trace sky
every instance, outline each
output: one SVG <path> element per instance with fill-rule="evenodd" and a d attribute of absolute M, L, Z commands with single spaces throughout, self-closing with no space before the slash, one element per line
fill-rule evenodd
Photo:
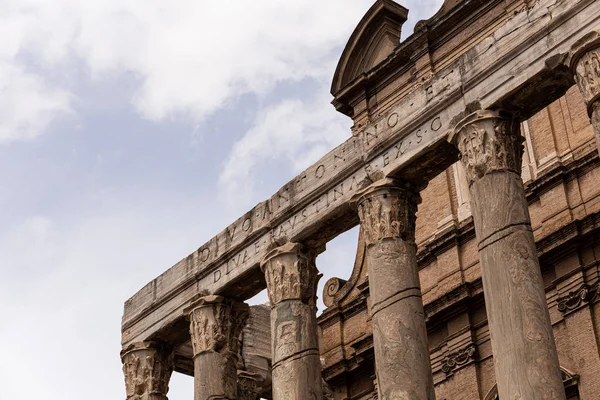
<path fill-rule="evenodd" d="M 374 0 L 101 0 L 0 0 L 0 207 L 0 292 L 1 400 L 75 400 L 126 399 L 119 355 L 121 317 L 125 300 L 180 259 L 191 253 L 255 204 L 267 198 L 297 174 L 350 136 L 351 121 L 333 109 L 329 90 L 335 67 L 349 36 Z M 358 235 L 355 229 L 335 239 L 316 261 L 325 281 L 333 276 L 347 278 L 351 272 Z M 434 15 L 442 0 L 409 0 L 399 2 L 411 10 L 402 35 L 407 38 L 417 21 Z M 193 378 L 173 374 L 169 396 L 170 400 L 193 399 Z M 266 302 L 265 292 L 252 299 L 252 304 Z"/>

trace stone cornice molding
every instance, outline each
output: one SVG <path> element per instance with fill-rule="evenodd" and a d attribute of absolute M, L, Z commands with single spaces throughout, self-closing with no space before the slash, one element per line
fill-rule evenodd
<path fill-rule="evenodd" d="M 458 123 L 453 133 L 447 139 L 458 147 L 461 155 L 461 160 L 465 168 L 469 185 L 491 172 L 498 171 L 511 171 L 520 176 L 522 166 L 523 144 L 524 139 L 520 134 L 519 122 L 509 114 L 497 111 L 483 110 L 471 114 Z"/>
<path fill-rule="evenodd" d="M 192 307 L 189 308 L 190 332 L 194 357 L 196 357 L 206 352 L 217 352 L 227 354 L 236 357 L 239 351 L 239 338 L 249 314 L 249 308 L 247 304 L 242 303 L 227 299 L 221 296 L 211 295 L 199 298 Z"/>
<path fill-rule="evenodd" d="M 385 178 L 374 183 L 365 189 L 356 196 L 356 203 L 366 244 L 371 245 L 381 240 L 393 238 L 400 238 L 414 243 L 417 205 L 421 202 L 420 196 L 410 184 L 402 181 Z"/>
<path fill-rule="evenodd" d="M 306 304 L 316 307 L 316 293 L 318 282 L 321 276 L 318 272 L 315 261 L 316 256 L 316 252 L 310 250 L 301 244 L 288 242 L 282 246 L 276 248 L 270 251 L 261 263 L 261 268 L 264 273 L 271 307 L 283 301 L 290 300 L 299 300 Z"/>

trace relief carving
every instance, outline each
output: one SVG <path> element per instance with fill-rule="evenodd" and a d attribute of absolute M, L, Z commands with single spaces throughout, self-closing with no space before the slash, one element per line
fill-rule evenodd
<path fill-rule="evenodd" d="M 569 292 L 567 296 L 558 299 L 557 302 L 558 303 L 557 307 L 560 312 L 564 314 L 574 310 L 587 303 L 594 303 L 600 296 L 599 292 L 600 280 L 592 285 L 583 284 L 581 287 L 574 291 Z"/>
<path fill-rule="evenodd" d="M 161 346 L 153 343 L 142 343 L 134 346 L 122 352 L 123 371 L 125 378 L 127 399 L 138 400 L 147 399 L 151 394 L 164 396 L 165 400 L 169 389 L 169 382 L 173 369 L 173 352 L 165 349 Z"/>
<path fill-rule="evenodd" d="M 285 300 L 300 300 L 304 303 L 309 305 L 316 306 L 316 293 L 318 281 L 321 277 L 318 273 L 315 262 L 316 255 L 313 252 L 306 249 L 301 244 L 293 243 L 288 243 L 271 251 L 265 258 L 261 264 L 261 268 L 265 274 L 269 299 L 272 306 Z"/>
<path fill-rule="evenodd" d="M 335 277 L 330 279 L 326 282 L 325 287 L 323 293 L 323 301 L 326 307 L 330 307 L 334 305 L 336 300 L 335 301 L 335 296 L 339 293 L 341 289 L 348 281 Z"/>
<path fill-rule="evenodd" d="M 359 195 L 357 202 L 362 231 L 367 245 L 371 245 L 383 239 L 399 238 L 409 241 L 414 241 L 417 205 L 420 201 L 419 195 L 406 183 L 389 179 L 384 179 L 370 186 Z"/>
<path fill-rule="evenodd" d="M 449 374 L 457 368 L 457 367 L 465 365 L 472 361 L 474 361 L 476 353 L 476 349 L 475 345 L 471 344 L 471 345 L 450 354 L 443 359 L 441 369 L 445 374 Z"/>
<path fill-rule="evenodd" d="M 536 250 L 525 237 L 526 233 L 519 232 L 510 237 L 510 247 L 503 252 L 502 257 L 509 266 L 510 277 L 518 293 L 518 299 L 523 311 L 521 317 L 525 337 L 528 341 L 529 353 L 533 361 L 527 367 L 527 378 L 535 389 L 535 393 L 544 395 L 543 399 L 558 400 L 565 397 L 560 376 L 552 376 L 556 374 L 560 374 L 560 370 L 555 370 L 552 360 L 556 357 L 553 345 L 554 341 L 548 314 L 545 294 L 539 290 L 542 285 Z"/>
<path fill-rule="evenodd" d="M 215 296 L 211 295 L 200 298 L 198 302 L 193 306 L 189 314 L 190 324 L 190 332 L 194 355 L 195 356 L 204 352 L 213 351 L 230 355 L 235 364 L 239 350 L 239 340 L 242 330 L 245 325 L 249 312 L 249 308 L 246 304 L 233 301 L 220 296 Z"/>
<path fill-rule="evenodd" d="M 460 153 L 461 160 L 465 168 L 469 185 L 480 179 L 486 174 L 493 171 L 503 170 L 512 171 L 520 175 L 522 163 L 523 145 L 524 140 L 520 133 L 519 123 L 506 114 L 492 111 L 479 111 L 470 115 L 458 124 L 453 134 L 451 134 L 449 140 L 456 145 Z"/>
<path fill-rule="evenodd" d="M 574 65 L 575 79 L 580 90 L 588 107 L 588 110 L 591 116 L 591 106 L 600 96 L 600 46 L 583 52 L 581 55 L 574 60 Z"/>
<path fill-rule="evenodd" d="M 258 400 L 261 398 L 261 394 L 266 392 L 269 389 L 270 383 L 266 381 L 263 377 L 257 374 L 246 371 L 238 371 L 237 382 L 237 400 Z"/>

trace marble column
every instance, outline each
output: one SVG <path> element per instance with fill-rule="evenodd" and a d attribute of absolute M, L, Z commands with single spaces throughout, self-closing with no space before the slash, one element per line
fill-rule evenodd
<path fill-rule="evenodd" d="M 194 382 L 195 400 L 232 400 L 237 398 L 237 367 L 241 332 L 248 316 L 248 305 L 219 296 L 211 295 L 200 298 L 189 311 L 190 331 L 194 357 Z"/>
<path fill-rule="evenodd" d="M 154 342 L 143 342 L 128 347 L 121 352 L 121 357 L 123 364 L 123 371 L 125 378 L 127 400 L 168 400 L 167 395 L 169 388 L 169 382 L 173 369 L 173 354 L 172 350 L 165 346 Z"/>
<path fill-rule="evenodd" d="M 272 375 L 272 386 L 273 400 L 319 400 L 323 399 L 320 356 L 318 342 L 316 314 L 316 296 L 317 284 L 320 277 L 315 262 L 316 254 L 298 243 L 288 243 L 269 252 L 261 264 L 266 279 L 271 308 Z"/>
<path fill-rule="evenodd" d="M 378 396 L 382 400 L 408 399 L 413 400 L 431 400 L 435 398 L 427 335 L 416 256 L 415 233 L 415 215 L 420 198 L 417 192 L 407 183 L 384 178 L 367 188 L 356 198 L 361 227 L 367 247 L 367 257 Z"/>
<path fill-rule="evenodd" d="M 519 123 L 509 115 L 491 111 L 479 111 L 468 116 L 458 124 L 450 139 L 458 148 L 466 171 L 477 240 L 488 321 L 494 358 L 494 364 L 500 399 L 565 399 L 565 396 L 540 267 L 521 175 L 523 140 L 520 134 Z"/>
<path fill-rule="evenodd" d="M 574 45 L 573 50 L 571 63 L 575 79 L 587 106 L 589 115 L 594 128 L 599 153 L 600 151 L 600 32 L 592 32 Z"/>

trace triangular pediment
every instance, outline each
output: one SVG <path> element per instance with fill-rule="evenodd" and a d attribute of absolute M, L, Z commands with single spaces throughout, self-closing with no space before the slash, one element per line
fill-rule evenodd
<path fill-rule="evenodd" d="M 342 54 L 334 76 L 331 91 L 334 96 L 357 78 L 375 67 L 393 53 L 400 42 L 402 24 L 407 20 L 408 10 L 402 6 L 391 0 L 378 0 L 363 17 L 351 36 Z"/>

